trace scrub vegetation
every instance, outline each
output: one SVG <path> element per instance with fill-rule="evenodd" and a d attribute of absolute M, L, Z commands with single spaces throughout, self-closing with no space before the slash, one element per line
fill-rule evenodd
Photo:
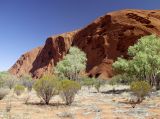
<path fill-rule="evenodd" d="M 151 96 L 151 92 L 156 93 L 160 88 L 160 38 L 155 35 L 149 35 L 151 36 L 146 36 L 139 39 L 135 45 L 128 48 L 128 59 L 126 59 L 122 56 L 117 59 L 113 64 L 113 68 L 116 75 L 110 79 L 106 80 L 99 78 L 93 77 L 91 78 L 83 74 L 86 70 L 87 58 L 85 53 L 76 47 L 71 47 L 67 55 L 59 62 L 57 64 L 55 68 L 53 68 L 53 74 L 46 74 L 39 79 L 34 79 L 28 74 L 23 75 L 19 78 L 10 74 L 7 72 L 0 72 L 0 101 L 6 100 L 11 94 L 11 98 L 15 96 L 18 98 L 25 97 L 24 102 L 26 106 L 30 104 L 31 105 L 35 104 L 39 105 L 56 106 L 58 107 L 62 105 L 71 106 L 71 107 L 79 101 L 76 97 L 81 98 L 83 90 L 87 90 L 86 97 L 89 95 L 100 96 L 104 95 L 103 100 L 105 95 L 112 96 L 108 94 L 112 94 L 113 98 L 117 96 L 121 97 L 121 96 L 127 100 L 126 104 L 132 105 L 132 107 L 141 103 Z M 30 102 L 29 100 L 33 93 L 36 94 L 36 102 Z M 128 88 L 119 89 L 116 87 L 121 87 L 119 86 L 123 86 Z M 57 99 L 57 96 L 59 101 L 53 101 Z M 133 97 L 137 99 L 134 100 L 132 99 Z M 68 114 L 73 116 L 71 113 Z M 127 93 L 125 97 L 125 93 Z M 90 101 L 92 102 L 92 98 Z"/>

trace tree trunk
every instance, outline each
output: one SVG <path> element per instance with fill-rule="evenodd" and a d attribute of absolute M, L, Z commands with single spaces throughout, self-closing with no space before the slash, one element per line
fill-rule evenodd
<path fill-rule="evenodd" d="M 160 80 L 158 79 L 156 79 L 156 90 L 160 90 Z"/>

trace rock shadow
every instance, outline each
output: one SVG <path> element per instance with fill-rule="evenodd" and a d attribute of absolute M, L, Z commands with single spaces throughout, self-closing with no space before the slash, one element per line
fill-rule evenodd
<path fill-rule="evenodd" d="M 119 90 L 121 89 L 117 90 L 119 89 L 115 90 L 113 89 L 114 90 L 103 91 L 100 93 L 107 94 L 121 94 L 125 92 L 130 92 L 130 90 L 129 89 L 125 89 Z"/>
<path fill-rule="evenodd" d="M 49 103 L 48 105 L 44 103 L 38 102 L 29 102 L 25 104 L 27 105 L 31 105 L 34 106 L 32 105 L 37 106 L 48 106 L 55 107 L 68 106 L 64 103 Z"/>

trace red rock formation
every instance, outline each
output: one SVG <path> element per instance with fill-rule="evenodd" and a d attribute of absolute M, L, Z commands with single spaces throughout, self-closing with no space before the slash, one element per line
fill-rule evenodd
<path fill-rule="evenodd" d="M 35 60 L 36 59 L 38 55 L 41 51 L 43 47 L 39 47 L 37 48 L 36 48 L 22 55 L 17 61 L 9 70 L 9 72 L 11 72 L 13 74 L 18 76 L 19 77 L 22 75 L 28 74 L 29 72 L 33 67 L 33 65 L 32 65 Z"/>
<path fill-rule="evenodd" d="M 39 78 L 40 77 L 45 73 L 51 72 L 58 61 L 62 59 L 65 54 L 66 54 L 72 43 L 73 37 L 77 31 L 72 31 L 74 32 L 70 32 L 54 36 L 50 37 L 47 39 L 44 47 L 37 48 L 32 50 L 33 51 L 28 52 L 21 56 L 19 60 L 9 69 L 9 72 L 15 75 L 20 76 L 24 75 L 29 73 L 30 74 L 35 78 Z"/>
<path fill-rule="evenodd" d="M 51 37 L 47 39 L 44 47 L 38 55 L 36 59 L 35 60 L 32 65 L 33 65 L 33 68 L 29 71 L 33 76 L 34 77 L 38 78 L 41 77 L 42 74 L 46 72 L 51 72 L 58 61 L 62 59 L 65 54 L 66 54 L 72 43 L 73 37 L 77 31 L 73 31 L 75 32 L 70 32 L 63 34 Z"/>
<path fill-rule="evenodd" d="M 21 75 L 23 71 L 24 73 L 30 72 L 33 76 L 37 77 L 41 76 L 44 72 L 48 71 L 50 72 L 57 62 L 62 59 L 62 58 L 67 52 L 71 45 L 76 46 L 83 50 L 87 55 L 88 60 L 87 63 L 87 71 L 90 77 L 94 76 L 97 77 L 107 78 L 113 75 L 112 67 L 112 63 L 116 60 L 116 58 L 122 55 L 127 58 L 127 51 L 128 47 L 136 43 L 139 38 L 143 36 L 151 34 L 155 34 L 160 35 L 160 10 L 122 10 L 120 11 L 112 12 L 105 15 L 99 18 L 81 30 L 67 33 L 48 38 L 44 47 L 38 54 L 35 52 L 34 56 L 36 56 L 35 60 L 30 61 L 28 64 L 22 65 L 18 62 L 9 71 L 14 74 Z M 19 61 L 28 62 L 24 59 L 20 58 Z M 25 68 L 28 67 L 30 68 Z"/>

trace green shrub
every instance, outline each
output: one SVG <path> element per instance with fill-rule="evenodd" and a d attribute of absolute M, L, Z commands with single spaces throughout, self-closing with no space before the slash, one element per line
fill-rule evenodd
<path fill-rule="evenodd" d="M 10 76 L 9 72 L 3 71 L 4 72 L 0 72 L 0 79 L 6 79 L 8 76 L 9 74 Z"/>
<path fill-rule="evenodd" d="M 134 81 L 136 82 L 132 82 L 130 86 L 132 92 L 137 96 L 138 100 L 138 101 L 142 101 L 144 97 L 145 96 L 150 92 L 151 88 L 150 84 L 148 82 L 144 81 Z"/>
<path fill-rule="evenodd" d="M 25 75 L 23 76 L 22 76 L 20 80 L 20 84 L 21 84 L 26 87 L 29 92 L 32 91 L 33 86 L 35 82 L 35 79 L 34 81 L 30 75 Z"/>
<path fill-rule="evenodd" d="M 108 83 L 111 85 L 117 85 L 121 84 L 128 85 L 132 82 L 132 79 L 128 76 L 125 74 L 121 74 L 123 75 L 120 74 L 118 75 L 117 75 L 111 78 L 110 82 Z"/>
<path fill-rule="evenodd" d="M 2 100 L 9 92 L 9 90 L 4 88 L 0 88 L 0 100 Z"/>
<path fill-rule="evenodd" d="M 67 106 L 68 105 L 72 104 L 73 100 L 74 102 L 75 95 L 78 91 L 78 89 L 79 91 L 81 87 L 80 84 L 74 81 L 65 79 L 61 81 L 61 91 L 60 95 L 65 102 Z"/>
<path fill-rule="evenodd" d="M 19 85 L 19 84 L 14 87 L 14 91 L 18 97 L 20 95 L 25 91 L 25 87 L 23 85 Z"/>
<path fill-rule="evenodd" d="M 97 92 L 100 92 L 100 87 L 103 85 L 105 85 L 105 80 L 99 79 L 95 79 L 94 82 L 94 87 L 96 88 Z"/>
<path fill-rule="evenodd" d="M 0 79 L 0 88 L 4 87 L 4 80 L 2 79 Z"/>
<path fill-rule="evenodd" d="M 121 57 L 117 58 L 117 61 L 114 62 L 112 66 L 113 66 L 113 68 L 117 73 L 124 74 L 128 74 L 129 77 L 133 79 L 135 78 L 132 77 L 136 77 L 135 79 L 144 80 L 150 81 L 149 82 L 151 86 L 156 86 L 158 90 L 160 83 L 160 81 L 155 79 L 159 73 L 160 69 L 160 59 L 159 55 L 160 47 L 160 38 L 159 36 L 155 34 L 156 35 L 152 35 L 141 37 L 137 42 L 137 43 L 132 46 L 131 45 L 128 49 L 128 54 L 130 58 L 130 60 L 125 59 L 127 58 Z"/>
<path fill-rule="evenodd" d="M 83 78 L 82 78 L 80 83 L 81 83 L 82 86 L 87 86 L 88 88 L 93 87 L 95 87 L 98 92 L 99 92 L 100 87 L 105 84 L 105 80 L 93 78 L 85 77 Z"/>
<path fill-rule="evenodd" d="M 7 72 L 0 72 L 0 87 L 7 87 L 11 89 L 15 86 L 17 80 L 16 76 L 13 75 Z"/>
<path fill-rule="evenodd" d="M 59 82 L 56 78 L 51 75 L 46 75 L 44 76 L 40 79 L 35 82 L 34 86 L 33 86 L 38 96 L 39 97 L 48 105 L 50 100 L 54 95 L 58 94 L 59 88 Z"/>
<path fill-rule="evenodd" d="M 10 89 L 11 89 L 16 85 L 17 81 L 18 81 L 16 77 L 12 75 L 10 75 L 10 77 L 9 75 L 7 79 L 5 79 L 5 86 L 9 88 Z"/>
<path fill-rule="evenodd" d="M 83 86 L 87 86 L 89 88 L 94 85 L 95 80 L 93 78 L 85 77 L 81 79 L 80 84 Z"/>

